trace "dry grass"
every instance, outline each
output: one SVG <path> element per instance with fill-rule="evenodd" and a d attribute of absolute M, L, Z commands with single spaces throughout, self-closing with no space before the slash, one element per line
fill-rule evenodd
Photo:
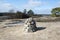
<path fill-rule="evenodd" d="M 48 17 L 42 17 L 36 18 L 34 19 L 38 22 L 54 22 L 52 21 L 56 22 L 54 21 L 60 21 L 60 17 L 50 17 L 46 16 Z"/>

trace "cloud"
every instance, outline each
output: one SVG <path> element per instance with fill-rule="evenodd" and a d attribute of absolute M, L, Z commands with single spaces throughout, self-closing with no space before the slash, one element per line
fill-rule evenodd
<path fill-rule="evenodd" d="M 27 4 L 24 5 L 24 7 L 28 9 L 36 7 L 42 5 L 42 2 L 38 1 L 34 0 L 36 1 L 32 0 L 29 0 Z"/>
<path fill-rule="evenodd" d="M 3 11 L 1 12 L 6 11 L 8 11 L 12 9 L 16 9 L 15 8 L 11 3 L 0 1 L 0 12 Z"/>
<path fill-rule="evenodd" d="M 60 0 L 59 2 L 56 3 L 60 4 Z"/>
<path fill-rule="evenodd" d="M 57 6 L 59 6 L 60 8 L 60 0 L 57 4 Z"/>
<path fill-rule="evenodd" d="M 33 11 L 36 12 L 38 14 L 50 14 L 51 12 L 51 10 L 49 9 L 43 9 L 41 10 L 37 10 Z"/>
<path fill-rule="evenodd" d="M 13 6 L 9 3 L 3 3 L 1 6 L 4 8 L 11 9 L 12 7 Z"/>
<path fill-rule="evenodd" d="M 60 1 L 58 2 L 57 2 L 55 6 L 52 8 L 60 7 Z"/>

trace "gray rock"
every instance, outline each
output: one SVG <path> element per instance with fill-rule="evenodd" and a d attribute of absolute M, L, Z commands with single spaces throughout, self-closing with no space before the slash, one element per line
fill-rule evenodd
<path fill-rule="evenodd" d="M 27 19 L 25 23 L 27 23 L 24 25 L 27 25 L 25 29 L 26 32 L 35 32 L 36 30 L 37 29 L 35 20 L 32 19 L 34 18 L 31 18 Z"/>

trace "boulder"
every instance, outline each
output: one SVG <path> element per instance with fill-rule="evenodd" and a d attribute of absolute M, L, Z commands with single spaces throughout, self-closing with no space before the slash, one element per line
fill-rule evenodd
<path fill-rule="evenodd" d="M 25 31 L 28 32 L 35 32 L 36 30 L 37 29 L 35 20 L 32 19 L 34 18 L 30 18 L 26 20 L 25 25 Z"/>

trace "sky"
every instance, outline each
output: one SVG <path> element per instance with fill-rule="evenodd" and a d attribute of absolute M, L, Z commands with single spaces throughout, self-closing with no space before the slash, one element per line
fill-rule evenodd
<path fill-rule="evenodd" d="M 25 8 L 27 11 L 31 9 L 32 11 L 33 9 L 34 13 L 39 14 L 50 14 L 52 9 L 58 7 L 60 7 L 60 0 L 0 0 L 0 12 L 8 12 L 10 10 L 18 11 L 22 11 L 22 13 Z"/>

